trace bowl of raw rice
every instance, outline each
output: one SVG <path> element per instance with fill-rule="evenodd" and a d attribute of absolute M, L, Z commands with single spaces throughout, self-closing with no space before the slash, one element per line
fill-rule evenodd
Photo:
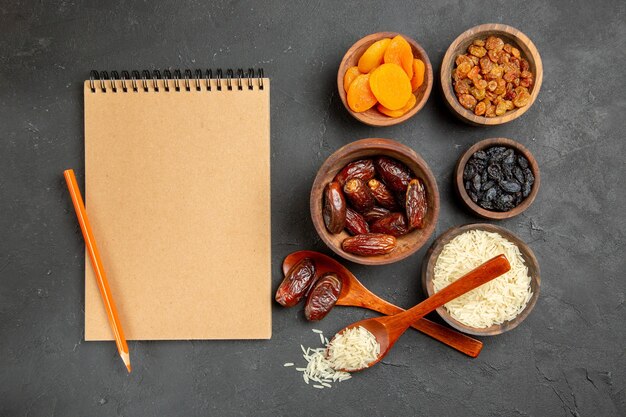
<path fill-rule="evenodd" d="M 535 256 L 529 246 L 513 233 L 501 227 L 489 224 L 469 224 L 451 228 L 437 238 L 428 251 L 422 266 L 422 286 L 427 296 L 431 296 L 479 265 L 497 255 L 504 254 L 511 264 L 511 270 L 499 277 L 473 290 L 437 309 L 438 314 L 452 327 L 465 333 L 478 336 L 487 336 L 501 334 L 518 326 L 530 313 L 538 299 L 540 287 L 540 269 Z"/>

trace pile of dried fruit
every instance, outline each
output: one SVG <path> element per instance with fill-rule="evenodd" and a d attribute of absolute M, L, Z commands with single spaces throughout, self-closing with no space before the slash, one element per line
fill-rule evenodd
<path fill-rule="evenodd" d="M 337 234 L 345 229 L 353 236 L 345 239 L 342 244 L 343 251 L 362 256 L 371 256 L 391 253 L 396 247 L 396 238 L 405 234 L 416 228 L 422 228 L 427 209 L 426 190 L 422 181 L 417 178 L 406 165 L 394 159 L 382 156 L 372 159 L 365 159 L 352 162 L 345 166 L 326 187 L 324 191 L 323 216 L 326 227 L 330 233 Z"/>
<path fill-rule="evenodd" d="M 508 211 L 518 206 L 530 193 L 535 179 L 528 161 L 524 156 L 517 153 L 514 149 L 503 147 L 493 147 L 474 153 L 465 165 L 463 174 L 464 186 L 471 200 L 487 210 L 502 211 Z"/>
<path fill-rule="evenodd" d="M 318 277 L 316 273 L 315 261 L 310 258 L 304 258 L 292 267 L 285 276 L 276 293 L 275 298 L 277 302 L 285 307 L 292 307 L 296 305 L 306 296 L 305 314 L 306 320 L 315 321 L 323 319 L 334 306 L 341 292 L 342 282 L 339 276 L 335 273 L 330 272 Z"/>
<path fill-rule="evenodd" d="M 533 85 L 534 79 L 528 61 L 522 57 L 519 50 L 496 36 L 490 36 L 485 40 L 477 39 L 467 48 L 468 54 L 460 55 L 456 58 L 456 67 L 452 74 L 454 90 L 462 106 L 480 116 L 491 117 L 502 116 L 508 111 L 529 105 L 531 97 L 529 89 Z"/>
<path fill-rule="evenodd" d="M 377 110 L 383 114 L 395 118 L 400 117 L 412 109 L 417 102 L 414 93 L 424 82 L 425 63 L 419 59 L 414 58 L 411 46 L 402 36 L 398 35 L 392 39 L 384 38 L 374 43 L 363 53 L 358 62 L 358 66 L 348 68 L 344 76 L 344 88 L 347 94 L 348 105 L 353 112 L 363 112 L 368 110 L 378 103 Z"/>

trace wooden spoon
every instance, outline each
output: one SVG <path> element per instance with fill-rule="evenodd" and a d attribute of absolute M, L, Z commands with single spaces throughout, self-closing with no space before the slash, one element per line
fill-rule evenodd
<path fill-rule="evenodd" d="M 484 263 L 414 307 L 401 313 L 391 316 L 387 316 L 363 320 L 350 325 L 337 333 L 335 337 L 350 328 L 363 327 L 374 335 L 380 346 L 380 353 L 376 359 L 363 368 L 357 369 L 344 369 L 350 372 L 358 371 L 372 366 L 382 360 L 404 332 L 415 322 L 430 312 L 452 300 L 509 271 L 511 267 L 505 255 L 499 255 Z M 329 356 L 329 348 L 325 353 Z"/>
<path fill-rule="evenodd" d="M 317 274 L 321 275 L 328 272 L 335 272 L 342 280 L 342 290 L 335 305 L 360 307 L 368 309 L 387 315 L 394 315 L 405 310 L 384 300 L 371 292 L 343 265 L 330 257 L 316 251 L 296 251 L 286 257 L 283 263 L 283 273 L 285 274 L 302 259 L 308 257 L 315 261 Z M 479 355 L 483 346 L 482 342 L 452 329 L 424 318 L 412 322 L 411 327 L 473 358 Z"/>

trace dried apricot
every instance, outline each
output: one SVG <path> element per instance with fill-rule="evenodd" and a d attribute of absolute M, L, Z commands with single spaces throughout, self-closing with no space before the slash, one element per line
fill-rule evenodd
<path fill-rule="evenodd" d="M 411 78 L 411 83 L 412 91 L 416 91 L 424 82 L 425 70 L 425 65 L 423 61 L 419 59 L 413 59 L 413 78 Z"/>
<path fill-rule="evenodd" d="M 409 111 L 414 107 L 416 103 L 416 97 L 412 93 L 406 105 L 402 108 L 398 110 L 392 110 L 388 109 L 381 104 L 378 104 L 377 109 L 382 113 L 390 117 L 396 118 L 401 116 L 405 114 Z"/>
<path fill-rule="evenodd" d="M 361 74 L 351 83 L 347 95 L 347 99 L 348 105 L 353 112 L 365 112 L 376 104 L 377 100 L 370 88 L 370 74 Z"/>
<path fill-rule="evenodd" d="M 405 72 L 410 80 L 413 76 L 413 59 L 414 59 L 411 46 L 401 35 L 398 35 L 392 39 L 385 51 L 383 60 L 385 64 L 391 63 L 399 65 Z"/>
<path fill-rule="evenodd" d="M 369 78 L 369 85 L 374 97 L 386 108 L 392 110 L 398 110 L 406 105 L 412 93 L 410 80 L 403 68 L 396 64 L 390 63 L 385 63 L 376 68 L 371 74 Z"/>
<path fill-rule="evenodd" d="M 347 69 L 344 75 L 344 89 L 347 94 L 350 85 L 356 78 L 360 73 L 360 72 L 356 66 L 354 66 Z"/>
<path fill-rule="evenodd" d="M 368 73 L 375 68 L 383 63 L 383 59 L 385 52 L 391 41 L 391 38 L 385 38 L 371 44 L 360 58 L 358 62 L 358 68 L 361 73 Z"/>

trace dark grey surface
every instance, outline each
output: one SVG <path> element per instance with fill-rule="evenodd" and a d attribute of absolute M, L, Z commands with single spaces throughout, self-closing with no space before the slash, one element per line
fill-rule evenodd
<path fill-rule="evenodd" d="M 0 416 L 153 416 L 384 415 L 465 416 L 626 416 L 624 211 L 625 133 L 626 4 L 622 1 L 378 2 L 185 2 L 160 0 L 144 2 L 2 2 L 0 12 Z M 318 346 L 319 340 L 309 329 L 316 327 L 330 333 L 371 313 L 339 307 L 320 324 L 306 324 L 300 308 L 274 308 L 273 338 L 269 341 L 130 342 L 134 371 L 127 375 L 112 343 L 83 343 L 83 243 L 62 178 L 62 170 L 72 166 L 83 177 L 82 83 L 90 69 L 162 69 L 168 67 L 263 67 L 272 80 L 272 252 L 274 289 L 281 279 L 280 264 L 285 255 L 300 248 L 328 251 L 317 237 L 308 215 L 309 188 L 319 165 L 332 151 L 356 139 L 377 136 L 394 138 L 416 149 L 432 167 L 441 191 L 441 215 L 436 235 L 449 227 L 478 220 L 463 210 L 451 191 L 452 167 L 461 151 L 484 137 L 511 137 L 530 147 L 542 169 L 542 186 L 534 205 L 520 217 L 498 223 L 523 237 L 535 251 L 542 269 L 542 294 L 534 311 L 521 326 L 509 333 L 485 339 L 483 354 L 474 361 L 416 332 L 408 332 L 382 364 L 326 391 L 307 387 L 293 368 L 283 368 L 284 362 L 302 363 L 299 344 Z M 502 127 L 473 128 L 456 121 L 443 104 L 438 84 L 422 112 L 399 127 L 372 129 L 355 121 L 344 110 L 336 92 L 336 69 L 345 50 L 362 35 L 381 30 L 397 30 L 416 38 L 428 52 L 436 73 L 448 44 L 465 29 L 486 22 L 510 23 L 530 36 L 542 55 L 545 71 L 543 88 L 534 107 L 524 117 Z M 422 299 L 417 278 L 425 248 L 408 260 L 386 267 L 349 266 L 376 294 L 407 307 Z"/>

